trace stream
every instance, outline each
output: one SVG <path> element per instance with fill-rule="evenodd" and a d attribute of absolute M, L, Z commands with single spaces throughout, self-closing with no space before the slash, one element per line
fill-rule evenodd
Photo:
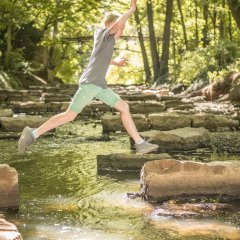
<path fill-rule="evenodd" d="M 168 216 L 158 216 L 154 210 L 159 206 L 144 202 L 140 199 L 129 199 L 126 193 L 139 191 L 139 173 L 133 172 L 113 172 L 102 174 L 97 174 L 96 155 L 100 154 L 121 153 L 130 153 L 128 135 L 120 133 L 110 134 L 111 141 L 86 141 L 85 137 L 99 137 L 102 133 L 102 125 L 98 122 L 91 122 L 87 123 L 80 120 L 58 128 L 55 137 L 46 137 L 38 139 L 37 143 L 33 145 L 30 151 L 22 155 L 17 152 L 17 140 L 0 140 L 0 164 L 4 163 L 16 168 L 19 174 L 20 207 L 18 212 L 8 211 L 5 215 L 7 220 L 16 224 L 24 240 L 93 240 L 97 239 L 112 240 L 128 240 L 183 239 L 201 240 L 206 239 L 240 239 L 240 203 L 233 203 L 235 211 L 212 216 L 179 218 Z M 222 156 L 214 154 L 213 160 L 222 160 Z M 240 156 L 231 156 L 236 160 L 240 160 Z"/>

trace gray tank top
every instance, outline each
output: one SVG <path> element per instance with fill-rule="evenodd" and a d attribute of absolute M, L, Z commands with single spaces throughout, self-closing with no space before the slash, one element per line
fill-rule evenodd
<path fill-rule="evenodd" d="M 115 42 L 115 40 L 114 35 L 110 35 L 109 31 L 111 31 L 109 29 L 99 28 L 101 29 L 96 29 L 94 35 L 94 45 L 92 53 L 88 64 L 86 68 L 83 72 L 81 78 L 80 76 L 79 84 L 89 83 L 94 84 L 103 88 L 107 88 L 106 75 L 109 66 L 112 58 Z"/>

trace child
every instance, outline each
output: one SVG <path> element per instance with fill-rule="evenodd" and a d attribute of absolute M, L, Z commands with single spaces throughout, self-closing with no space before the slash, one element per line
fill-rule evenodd
<path fill-rule="evenodd" d="M 129 10 L 124 14 L 120 16 L 116 14 L 112 13 L 106 16 L 104 22 L 105 28 L 99 29 L 96 30 L 94 36 L 94 47 L 88 65 L 84 71 L 79 81 L 79 88 L 68 108 L 65 112 L 52 117 L 38 128 L 34 130 L 27 126 L 24 129 L 18 143 L 19 152 L 23 153 L 28 149 L 30 145 L 36 141 L 36 139 L 46 132 L 63 124 L 73 121 L 86 105 L 90 103 L 93 98 L 95 97 L 111 107 L 117 109 L 120 113 L 122 123 L 129 135 L 131 136 L 135 143 L 136 153 L 139 154 L 149 153 L 158 149 L 158 145 L 149 143 L 142 139 L 137 130 L 130 113 L 128 104 L 121 99 L 112 89 L 108 87 L 105 77 L 109 66 L 111 64 L 121 67 L 125 65 L 127 60 L 123 58 L 117 60 L 111 61 L 115 43 L 115 40 L 121 36 L 125 27 L 125 24 L 130 15 L 135 12 L 137 0 L 131 0 L 131 5 Z"/>

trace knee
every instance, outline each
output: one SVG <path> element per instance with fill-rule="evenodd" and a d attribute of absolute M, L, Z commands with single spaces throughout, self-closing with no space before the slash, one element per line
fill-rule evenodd
<path fill-rule="evenodd" d="M 129 104 L 125 102 L 124 101 L 120 109 L 118 110 L 122 113 L 129 113 L 130 111 Z"/>
<path fill-rule="evenodd" d="M 78 115 L 72 112 L 66 111 L 62 114 L 64 119 L 64 120 L 69 122 L 74 120 L 76 117 Z"/>

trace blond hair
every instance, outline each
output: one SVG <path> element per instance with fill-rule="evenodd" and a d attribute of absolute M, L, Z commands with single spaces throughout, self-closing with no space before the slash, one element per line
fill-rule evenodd
<path fill-rule="evenodd" d="M 106 14 L 105 12 L 104 23 L 105 27 L 108 27 L 109 26 L 117 20 L 120 16 L 120 14 L 115 12 L 107 12 Z"/>

